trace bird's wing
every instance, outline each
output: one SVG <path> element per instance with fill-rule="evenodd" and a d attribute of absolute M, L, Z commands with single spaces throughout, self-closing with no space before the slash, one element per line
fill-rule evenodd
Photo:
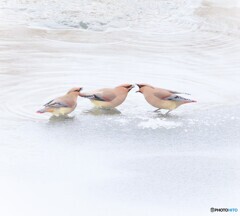
<path fill-rule="evenodd" d="M 91 94 L 84 94 L 83 96 L 83 94 L 80 96 L 93 100 L 102 101 L 109 102 L 113 100 L 115 97 L 116 99 L 116 95 L 114 94 L 115 93 L 109 90 L 104 90 L 102 91 L 97 91 Z"/>
<path fill-rule="evenodd" d="M 53 102 L 55 100 L 52 100 L 47 103 L 42 106 L 46 106 L 45 107 L 47 106 Z"/>
<path fill-rule="evenodd" d="M 58 108 L 65 107 L 69 107 L 67 104 L 61 101 L 53 100 L 49 101 L 48 103 L 44 105 L 45 107 Z"/>
<path fill-rule="evenodd" d="M 166 90 L 173 94 L 182 94 L 191 95 L 189 93 L 179 92 L 171 90 Z"/>
<path fill-rule="evenodd" d="M 171 94 L 173 95 L 163 98 L 162 100 L 174 101 L 179 102 L 189 102 L 187 101 L 192 102 L 194 102 L 192 100 L 185 98 L 182 97 L 174 94 Z"/>

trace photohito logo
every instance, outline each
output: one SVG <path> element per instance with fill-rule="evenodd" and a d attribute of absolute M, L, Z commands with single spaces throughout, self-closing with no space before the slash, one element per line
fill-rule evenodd
<path fill-rule="evenodd" d="M 212 208 L 214 207 L 210 208 L 210 211 L 213 212 L 238 212 L 238 209 L 236 208 Z"/>

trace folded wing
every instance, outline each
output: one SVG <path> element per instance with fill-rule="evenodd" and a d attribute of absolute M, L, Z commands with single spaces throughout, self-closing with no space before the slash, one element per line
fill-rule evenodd
<path fill-rule="evenodd" d="M 189 102 L 196 102 L 194 101 L 190 99 L 189 99 L 176 95 L 175 96 L 174 94 L 170 96 L 162 99 L 163 100 L 173 101 L 178 102 L 184 102 L 182 103 Z"/>
<path fill-rule="evenodd" d="M 109 91 L 103 91 L 101 92 L 97 92 L 93 94 L 83 94 L 80 96 L 87 98 L 91 100 L 102 101 L 109 102 L 116 98 L 116 96 L 113 92 Z"/>
<path fill-rule="evenodd" d="M 67 103 L 66 105 L 66 103 L 54 100 L 49 101 L 47 104 L 43 105 L 46 107 L 56 108 L 69 107 Z"/>

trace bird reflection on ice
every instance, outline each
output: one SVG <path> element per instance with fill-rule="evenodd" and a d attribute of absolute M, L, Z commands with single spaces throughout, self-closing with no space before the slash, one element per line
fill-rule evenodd
<path fill-rule="evenodd" d="M 114 108 L 108 109 L 104 108 L 100 108 L 94 107 L 94 108 L 84 111 L 84 113 L 89 114 L 96 116 L 105 115 L 120 115 L 121 113 L 118 109 Z"/>
<path fill-rule="evenodd" d="M 66 115 L 62 116 L 58 116 L 58 117 L 53 115 L 53 117 L 52 115 L 49 119 L 49 123 L 56 123 L 70 121 L 72 121 L 76 118 L 74 116 L 70 116 Z"/>

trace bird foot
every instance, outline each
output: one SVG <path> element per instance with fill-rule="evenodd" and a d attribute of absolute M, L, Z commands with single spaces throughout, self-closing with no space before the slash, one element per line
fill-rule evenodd
<path fill-rule="evenodd" d="M 165 117 L 166 116 L 172 111 L 170 109 L 169 111 L 165 113 Z"/>
<path fill-rule="evenodd" d="M 162 109 L 158 108 L 160 109 L 157 109 L 153 112 L 158 112 Z M 160 113 L 161 113 L 161 112 L 160 111 Z"/>

